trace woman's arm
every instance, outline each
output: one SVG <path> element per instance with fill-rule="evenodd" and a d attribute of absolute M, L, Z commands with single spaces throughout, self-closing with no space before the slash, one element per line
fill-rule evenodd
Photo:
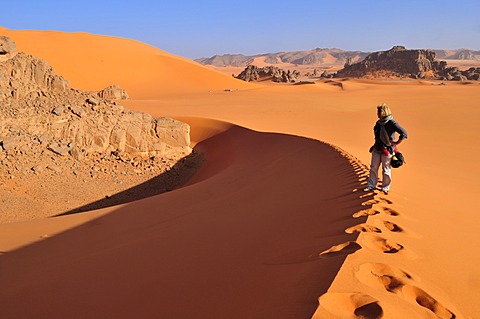
<path fill-rule="evenodd" d="M 396 141 L 394 141 L 392 142 L 393 146 L 399 145 L 402 141 L 408 137 L 407 131 L 401 126 L 396 122 L 394 124 L 395 133 L 396 131 L 399 135 L 399 139 Z"/>

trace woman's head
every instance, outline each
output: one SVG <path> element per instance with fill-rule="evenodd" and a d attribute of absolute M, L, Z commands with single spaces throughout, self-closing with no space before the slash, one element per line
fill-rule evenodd
<path fill-rule="evenodd" d="M 388 105 L 384 103 L 383 103 L 377 106 L 377 114 L 379 118 L 383 118 L 388 116 L 392 114 L 392 113 Z"/>

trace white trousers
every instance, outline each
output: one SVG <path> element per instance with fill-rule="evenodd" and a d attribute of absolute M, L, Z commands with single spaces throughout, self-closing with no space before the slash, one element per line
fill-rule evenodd
<path fill-rule="evenodd" d="M 378 180 L 378 171 L 381 162 L 382 165 L 382 190 L 389 191 L 392 179 L 391 176 L 391 170 L 390 161 L 391 157 L 386 156 L 381 153 L 372 150 L 372 157 L 371 161 L 369 177 L 367 186 L 370 188 L 376 188 Z"/>

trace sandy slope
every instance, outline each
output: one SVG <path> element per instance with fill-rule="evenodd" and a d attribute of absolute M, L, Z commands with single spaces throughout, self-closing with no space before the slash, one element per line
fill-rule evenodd
<path fill-rule="evenodd" d="M 375 105 L 383 101 L 390 103 L 398 121 L 408 129 L 411 137 L 401 148 L 406 154 L 408 164 L 394 173 L 394 187 L 389 197 L 393 204 L 378 203 L 374 208 L 383 214 L 370 218 L 369 223 L 382 228 L 381 238 L 392 238 L 406 248 L 395 254 L 385 254 L 372 244 L 373 238 L 367 238 L 363 249 L 350 256 L 330 290 L 345 293 L 364 292 L 378 300 L 387 318 L 403 318 L 407 316 L 426 318 L 434 313 L 417 304 L 412 294 L 392 293 L 384 289 L 374 289 L 358 280 L 354 275 L 358 266 L 368 263 L 385 263 L 414 275 L 415 280 L 406 286 L 419 287 L 460 318 L 474 318 L 480 311 L 476 300 L 479 293 L 480 274 L 478 270 L 478 256 L 471 251 L 480 245 L 476 233 L 478 218 L 475 212 L 480 208 L 476 196 L 478 189 L 476 178 L 480 173 L 478 165 L 468 165 L 480 152 L 476 138 L 475 125 L 465 125 L 465 116 L 475 120 L 480 118 L 479 110 L 474 101 L 480 98 L 480 85 L 449 83 L 445 86 L 427 82 L 387 83 L 349 80 L 343 83 L 343 90 L 331 83 L 300 87 L 269 87 L 258 90 L 228 94 L 220 92 L 214 96 L 197 97 L 191 100 L 130 103 L 142 109 L 154 112 L 158 109 L 171 114 L 213 117 L 265 131 L 274 131 L 311 137 L 331 142 L 347 150 L 365 163 L 369 162 L 368 148 L 372 140 L 372 129 L 375 119 Z M 390 232 L 382 226 L 385 220 L 398 224 L 405 231 L 398 233 Z M 395 218 L 383 213 L 385 206 L 400 212 Z M 345 303 L 340 297 L 335 299 L 343 307 Z M 325 313 L 318 318 L 329 318 Z"/>
<path fill-rule="evenodd" d="M 322 295 L 315 318 L 380 318 L 449 318 L 475 318 L 479 315 L 480 275 L 476 250 L 480 245 L 476 231 L 480 206 L 476 200 L 480 170 L 473 162 L 480 151 L 476 136 L 476 122 L 480 117 L 480 111 L 476 104 L 480 97 L 480 84 L 448 83 L 444 85 L 435 82 L 325 81 L 315 85 L 293 86 L 280 85 L 256 86 L 239 82 L 133 41 L 82 34 L 7 31 L 20 48 L 32 37 L 47 42 L 39 46 L 30 46 L 32 54 L 48 53 L 51 64 L 70 72 L 64 76 L 82 88 L 119 82 L 135 98 L 125 104 L 134 109 L 182 118 L 193 125 L 192 137 L 208 155 L 207 163 L 188 187 L 97 214 L 107 215 L 62 234 L 21 249 L 10 251 L 41 233 L 38 228 L 51 227 L 46 234 L 80 222 L 74 215 L 37 224 L 35 235 L 23 232 L 0 249 L 9 252 L 1 256 L 0 288 L 2 309 L 21 318 L 30 315 L 24 305 L 34 300 L 30 307 L 53 318 L 76 314 L 80 317 L 95 313 L 130 318 L 144 310 L 145 317 L 154 317 L 161 305 L 166 305 L 165 317 L 185 318 L 193 313 L 204 318 L 226 317 L 305 318 L 312 315 L 316 307 L 314 299 Z M 336 145 L 368 164 L 376 103 L 389 102 L 398 121 L 408 130 L 411 138 L 400 147 L 406 154 L 408 164 L 395 172 L 392 192 L 389 196 L 353 192 L 364 172 L 358 164 L 351 166 L 346 158 L 333 149 L 314 140 L 322 140 Z M 67 58 L 48 50 L 66 41 L 72 52 L 79 52 L 87 46 L 105 54 L 78 54 L 74 65 Z M 180 78 L 159 75 L 159 70 L 181 67 L 188 75 Z M 0 235 L 30 228 L 32 224 L 0 225 Z M 80 72 L 92 66 L 105 84 Z M 135 79 L 125 77 L 125 84 L 112 78 L 139 71 Z M 205 119 L 215 119 L 250 128 L 254 131 Z M 122 55 L 135 47 L 135 58 L 129 59 Z M 327 252 L 314 262 L 304 257 Z M 151 63 L 157 66 L 155 73 L 146 67 Z M 354 240 L 358 231 L 362 232 L 355 244 L 346 242 Z M 146 61 L 143 68 L 136 65 L 139 60 Z M 116 73 L 120 62 L 124 72 Z M 50 301 L 58 298 L 62 301 L 55 305 Z M 223 91 L 227 87 L 238 89 L 231 92 Z"/>
<path fill-rule="evenodd" d="M 50 31 L 17 31 L 0 28 L 0 34 L 13 38 L 19 51 L 24 51 L 47 60 L 55 68 L 56 72 L 69 80 L 72 87 L 84 90 L 99 90 L 116 83 L 126 89 L 131 98 L 149 99 L 171 94 L 176 95 L 188 92 L 229 89 L 252 88 L 253 84 L 237 81 L 230 77 L 214 72 L 190 60 L 176 56 L 140 42 L 120 38 L 108 37 L 83 33 L 62 33 Z"/>
<path fill-rule="evenodd" d="M 345 254 L 335 251 L 320 257 L 321 252 L 340 242 L 355 240 L 357 234 L 349 235 L 342 231 L 356 223 L 350 217 L 368 198 L 361 199 L 352 189 L 359 181 L 348 160 L 329 146 L 314 140 L 272 133 L 260 133 L 237 127 L 231 128 L 197 145 L 209 155 L 209 160 L 189 186 L 174 192 L 132 203 L 109 214 L 52 238 L 2 256 L 0 305 L 4 316 L 11 318 L 83 318 L 88 317 L 111 318 L 192 318 L 292 318 L 306 318 L 316 309 L 318 295 L 327 289 L 342 264 Z M 318 180 L 330 180 L 328 184 L 319 185 Z"/>

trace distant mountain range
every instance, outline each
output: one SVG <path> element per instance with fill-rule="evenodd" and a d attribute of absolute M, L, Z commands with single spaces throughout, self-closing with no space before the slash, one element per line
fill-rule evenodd
<path fill-rule="evenodd" d="M 480 60 L 480 52 L 479 50 L 463 49 L 458 49 L 456 50 L 431 50 L 434 51 L 437 55 L 437 59 L 442 59 L 463 60 Z"/>
<path fill-rule="evenodd" d="M 338 49 L 317 48 L 311 50 L 271 53 L 248 56 L 240 54 L 234 54 L 216 55 L 209 58 L 199 58 L 194 61 L 204 65 L 210 65 L 220 67 L 232 66 L 237 67 L 243 67 L 258 62 L 271 65 L 280 64 L 309 65 L 343 65 L 348 60 L 352 63 L 359 62 L 372 52 L 353 51 L 349 51 Z M 480 51 L 468 49 L 445 50 L 439 49 L 432 49 L 436 54 L 438 60 L 446 59 L 461 60 L 476 60 L 480 61 Z"/>

